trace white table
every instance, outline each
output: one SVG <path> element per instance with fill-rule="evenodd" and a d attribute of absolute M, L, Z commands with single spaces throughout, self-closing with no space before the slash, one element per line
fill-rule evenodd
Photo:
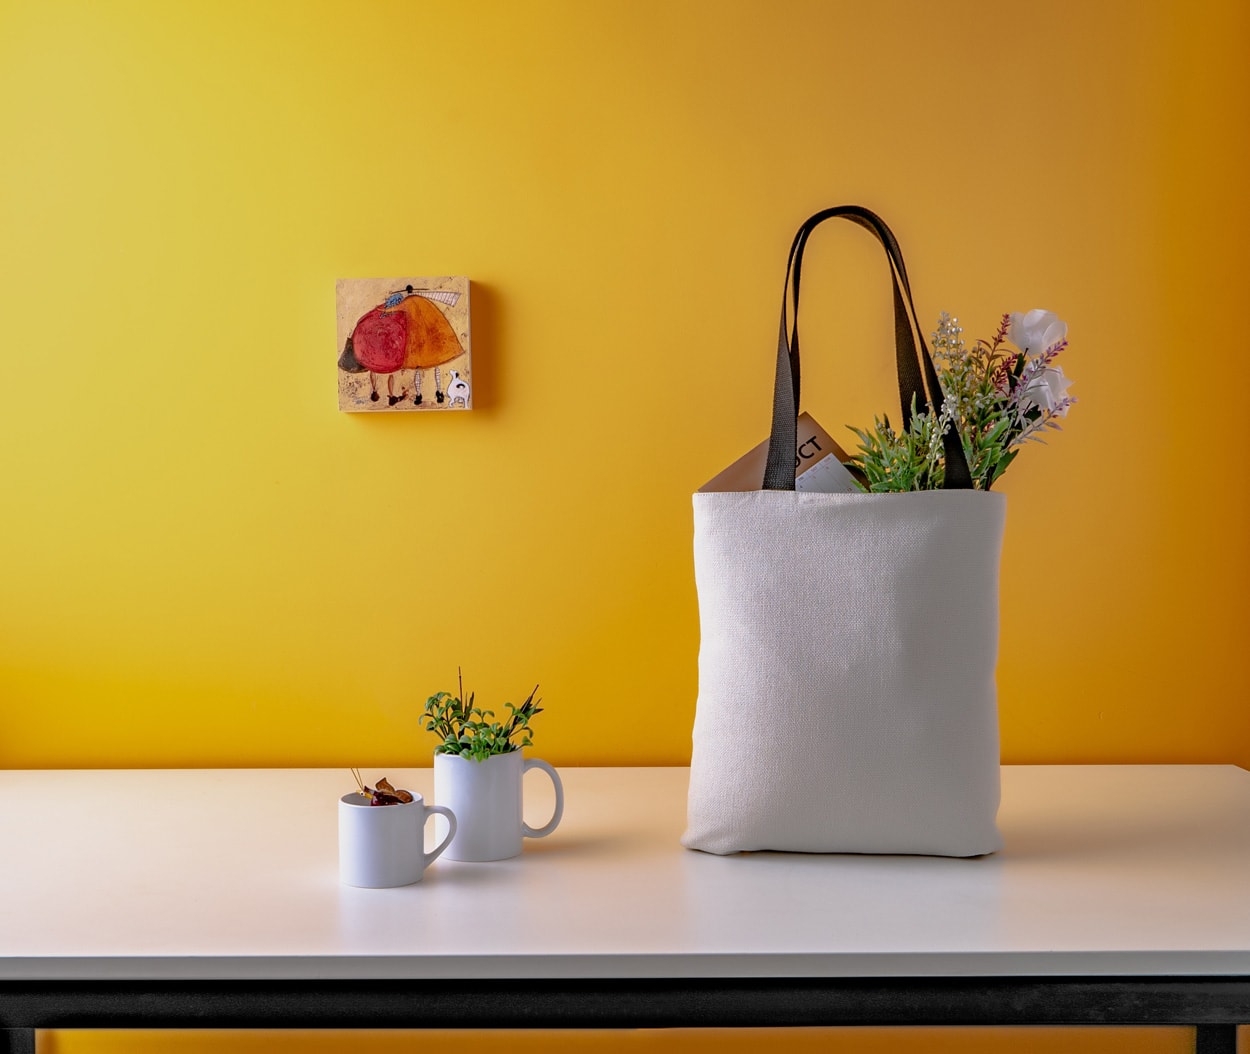
<path fill-rule="evenodd" d="M 1031 766 L 1004 768 L 1001 853 L 980 859 L 754 854 L 723 858 L 683 850 L 686 769 L 562 769 L 568 803 L 561 829 L 514 860 L 484 865 L 437 860 L 420 885 L 388 890 L 343 888 L 337 880 L 336 801 L 355 786 L 347 770 L 0 771 L 0 1050 L 33 1051 L 35 1027 L 450 1027 L 893 1024 L 1192 1024 L 1202 1051 L 1233 1051 L 1236 1022 L 1250 1022 L 1250 772 L 1231 766 Z M 365 772 L 431 797 L 431 770 Z M 549 784 L 527 783 L 531 823 L 549 814 Z"/>

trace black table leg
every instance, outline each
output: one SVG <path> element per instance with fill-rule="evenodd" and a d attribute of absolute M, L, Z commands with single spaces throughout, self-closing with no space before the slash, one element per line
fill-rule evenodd
<path fill-rule="evenodd" d="M 36 1033 L 34 1028 L 2 1028 L 0 1032 L 0 1054 L 35 1054 L 36 1048 Z"/>
<path fill-rule="evenodd" d="M 1237 1054 L 1237 1040 L 1238 1034 L 1236 1025 L 1215 1024 L 1196 1026 L 1196 1041 L 1195 1050 L 1196 1054 Z"/>

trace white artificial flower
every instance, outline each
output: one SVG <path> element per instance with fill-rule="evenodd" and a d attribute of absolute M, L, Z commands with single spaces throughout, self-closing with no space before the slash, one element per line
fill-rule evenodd
<path fill-rule="evenodd" d="M 1067 397 L 1067 389 L 1073 382 L 1065 377 L 1060 367 L 1047 367 L 1032 379 L 1021 396 L 1021 404 L 1025 409 L 1036 408 L 1047 412 L 1056 411 L 1056 416 L 1066 416 L 1068 409 L 1066 405 L 1057 410 Z"/>
<path fill-rule="evenodd" d="M 1067 324 L 1058 318 L 1055 313 L 1037 308 L 1026 313 L 1011 312 L 1008 339 L 1025 353 L 1035 356 L 1039 355 L 1064 340 L 1067 334 Z"/>

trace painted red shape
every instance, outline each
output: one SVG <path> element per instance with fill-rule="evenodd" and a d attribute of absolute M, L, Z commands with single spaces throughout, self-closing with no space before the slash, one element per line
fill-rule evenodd
<path fill-rule="evenodd" d="M 379 306 L 361 317 L 357 323 L 352 338 L 353 349 L 357 361 L 370 372 L 385 374 L 395 372 L 403 366 L 408 342 L 408 315 L 402 311 L 385 311 Z"/>

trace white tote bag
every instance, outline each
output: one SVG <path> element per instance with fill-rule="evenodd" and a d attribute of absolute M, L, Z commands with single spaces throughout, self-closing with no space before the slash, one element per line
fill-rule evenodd
<path fill-rule="evenodd" d="M 975 856 L 1002 847 L 995 820 L 999 801 L 999 750 L 995 680 L 998 628 L 998 571 L 1005 514 L 1003 495 L 974 490 L 957 434 L 947 435 L 947 490 L 896 494 L 825 494 L 794 491 L 794 446 L 798 399 L 797 325 L 789 335 L 783 302 L 773 428 L 763 490 L 743 493 L 701 493 L 694 496 L 695 574 L 700 616 L 699 691 L 695 718 L 685 847 L 721 854 L 757 850 Z M 898 244 L 878 216 L 856 206 L 844 206 L 812 216 L 796 237 L 787 274 L 786 301 L 796 305 L 803 247 L 814 226 L 832 217 L 847 218 L 873 232 L 887 249 L 894 286 L 900 393 L 906 411 L 914 394 L 925 408 L 924 378 L 936 407 L 942 396 L 925 344 L 913 327 L 915 314 Z"/>

